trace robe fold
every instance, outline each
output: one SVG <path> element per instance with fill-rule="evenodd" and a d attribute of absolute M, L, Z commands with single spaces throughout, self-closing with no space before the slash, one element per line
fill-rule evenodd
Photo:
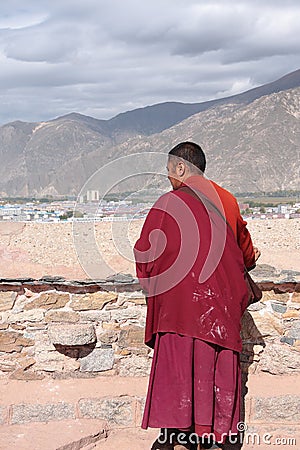
<path fill-rule="evenodd" d="M 241 373 L 239 365 L 239 353 L 199 340 L 171 333 L 159 333 L 156 337 L 154 355 L 142 424 L 142 428 L 166 428 L 177 429 L 194 432 L 200 436 L 213 433 L 216 441 L 223 443 L 227 434 L 238 434 L 238 424 L 240 420 L 241 396 Z"/>
<path fill-rule="evenodd" d="M 251 236 L 247 228 L 247 222 L 242 218 L 236 198 L 228 191 L 212 181 L 202 176 L 196 175 L 192 175 L 186 180 L 184 184 L 194 189 L 198 192 L 205 194 L 214 204 L 226 218 L 234 233 L 239 246 L 242 250 L 245 266 L 249 269 L 255 265 L 255 254 L 252 241 Z"/>

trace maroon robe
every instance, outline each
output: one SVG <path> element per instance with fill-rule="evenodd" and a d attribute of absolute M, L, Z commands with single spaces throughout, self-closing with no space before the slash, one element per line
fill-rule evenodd
<path fill-rule="evenodd" d="M 196 339 L 171 333 L 160 333 L 156 335 L 154 354 L 144 412 L 141 428 L 167 428 L 191 431 L 200 436 L 213 434 L 215 441 L 224 442 L 227 435 L 239 433 L 238 424 L 240 420 L 241 398 L 241 375 L 239 363 L 239 354 L 228 349 Z"/>
<path fill-rule="evenodd" d="M 155 204 L 148 214 L 139 239 L 134 248 L 136 260 L 137 275 L 143 288 L 147 291 L 147 315 L 145 335 L 145 343 L 153 348 L 156 334 L 160 332 L 168 332 L 203 340 L 237 352 L 241 351 L 242 345 L 240 334 L 240 319 L 247 305 L 248 293 L 244 278 L 244 269 L 243 256 L 232 231 L 223 218 L 214 211 L 208 211 L 200 201 L 187 193 L 177 190 L 163 195 Z"/>

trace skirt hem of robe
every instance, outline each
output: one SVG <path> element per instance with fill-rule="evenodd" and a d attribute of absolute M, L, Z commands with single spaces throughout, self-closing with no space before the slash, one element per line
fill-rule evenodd
<path fill-rule="evenodd" d="M 237 425 L 240 420 L 241 383 L 240 376 L 239 353 L 198 339 L 171 333 L 158 333 L 156 337 L 152 364 L 144 413 L 141 427 L 145 429 L 149 428 L 171 428 L 191 430 L 200 435 L 214 434 L 216 441 L 223 442 L 226 435 L 238 433 Z"/>

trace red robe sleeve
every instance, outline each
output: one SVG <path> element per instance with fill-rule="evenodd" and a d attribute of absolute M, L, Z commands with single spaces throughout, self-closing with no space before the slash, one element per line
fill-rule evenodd
<path fill-rule="evenodd" d="M 231 193 L 214 182 L 210 180 L 211 185 L 215 188 L 215 193 L 211 188 L 208 191 L 208 196 L 226 217 L 227 221 L 231 227 L 237 240 L 239 246 L 242 251 L 245 266 L 249 269 L 255 265 L 255 255 L 251 236 L 247 228 L 247 222 L 243 220 L 237 200 Z M 216 200 L 218 195 L 224 209 L 222 210 Z M 201 182 L 201 188 L 203 184 L 203 179 Z M 203 185 L 206 186 L 207 182 Z"/>
<path fill-rule="evenodd" d="M 247 228 L 247 222 L 243 220 L 244 219 L 240 216 L 237 222 L 237 238 L 238 244 L 242 251 L 244 260 L 244 263 L 247 269 L 249 269 L 254 266 L 255 266 L 255 255 L 252 241 L 251 236 Z"/>
<path fill-rule="evenodd" d="M 238 204 L 236 200 L 235 201 L 236 214 L 235 212 L 236 220 L 236 236 L 238 244 L 243 254 L 244 263 L 247 269 L 249 269 L 255 265 L 255 254 L 253 245 L 250 233 L 247 228 L 247 222 L 242 218 Z"/>
<path fill-rule="evenodd" d="M 161 233 L 162 225 L 166 217 L 166 215 L 163 206 L 167 201 L 161 201 L 162 197 L 161 196 L 159 208 L 157 205 L 158 201 L 151 209 L 146 218 L 139 238 L 135 244 L 134 249 L 134 253 L 136 264 L 136 274 L 142 287 L 146 292 L 149 291 L 149 280 L 154 269 L 155 262 L 163 250 L 165 244 L 163 233 Z"/>

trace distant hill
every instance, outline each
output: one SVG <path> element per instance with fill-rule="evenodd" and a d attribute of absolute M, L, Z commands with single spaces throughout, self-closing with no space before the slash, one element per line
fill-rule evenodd
<path fill-rule="evenodd" d="M 167 102 L 133 110 L 128 112 L 122 113 L 107 121 L 109 126 L 113 125 L 113 129 L 123 129 L 135 131 L 145 135 L 149 135 L 160 132 L 170 127 L 199 112 L 205 111 L 213 106 L 235 102 L 233 103 L 247 104 L 263 96 L 300 86 L 300 69 L 286 75 L 278 80 L 250 90 L 243 93 L 224 98 L 198 103 L 191 104 L 175 102 Z"/>
<path fill-rule="evenodd" d="M 161 133 L 152 136 L 147 139 L 147 146 L 163 152 L 182 140 L 192 140 L 201 144 L 207 156 L 207 175 L 232 192 L 238 193 L 249 192 L 269 192 L 283 190 L 300 190 L 300 88 L 294 88 L 286 91 L 264 96 L 248 104 L 223 104 L 194 115 L 177 125 Z M 137 151 L 144 144 L 136 139 L 136 146 L 132 145 L 133 151 Z"/>
<path fill-rule="evenodd" d="M 300 108 L 299 104 L 300 69 L 276 81 L 238 95 L 196 104 L 169 102 L 138 109 L 120 114 L 109 120 L 101 120 L 75 113 L 66 115 L 47 122 L 35 123 L 13 122 L 0 127 L 0 192 L 1 196 L 58 195 L 77 195 L 84 183 L 95 170 L 114 158 L 136 152 L 155 150 L 166 152 L 176 143 L 185 139 L 192 139 L 200 143 L 207 154 L 208 164 L 208 175 L 234 192 L 257 191 L 272 191 L 284 189 L 299 189 Z"/>
<path fill-rule="evenodd" d="M 233 102 L 236 103 L 247 104 L 263 96 L 300 86 L 300 69 L 275 81 L 239 94 L 224 98 L 198 103 L 191 104 L 178 102 L 166 102 L 145 107 L 119 114 L 111 119 L 107 120 L 100 120 L 96 119 L 76 113 L 72 113 L 54 120 L 68 119 L 83 122 L 92 129 L 110 138 L 117 137 L 124 134 L 128 136 L 136 134 L 149 135 L 160 132 L 178 123 L 195 114 L 206 110 L 214 106 Z"/>

